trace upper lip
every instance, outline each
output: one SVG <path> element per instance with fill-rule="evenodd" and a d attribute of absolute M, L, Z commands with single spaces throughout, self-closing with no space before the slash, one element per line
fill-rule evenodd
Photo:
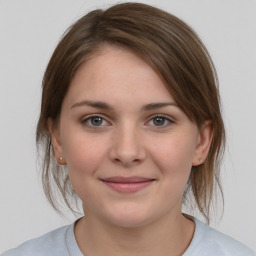
<path fill-rule="evenodd" d="M 102 179 L 101 180 L 105 182 L 120 183 L 135 183 L 151 181 L 155 180 L 155 179 L 143 177 L 134 176 L 130 177 L 125 177 L 113 176 L 115 177 L 110 177 Z"/>

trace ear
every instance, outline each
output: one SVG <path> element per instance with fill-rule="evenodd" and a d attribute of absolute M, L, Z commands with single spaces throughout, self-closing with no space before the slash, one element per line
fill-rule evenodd
<path fill-rule="evenodd" d="M 194 158 L 192 164 L 192 166 L 197 166 L 203 163 L 205 160 L 207 156 L 211 145 L 213 134 L 213 128 L 212 121 L 208 120 L 206 121 L 205 121 L 203 125 L 200 127 L 199 132 L 198 140 L 195 152 Z"/>
<path fill-rule="evenodd" d="M 64 154 L 61 142 L 60 134 L 59 130 L 57 126 L 51 118 L 48 118 L 47 122 L 49 133 L 50 131 L 51 138 L 51 142 L 53 149 L 54 155 L 59 164 L 64 165 L 66 164 L 66 161 L 64 157 Z"/>

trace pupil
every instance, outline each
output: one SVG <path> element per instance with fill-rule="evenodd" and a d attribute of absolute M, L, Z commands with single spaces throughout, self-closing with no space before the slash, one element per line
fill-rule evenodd
<path fill-rule="evenodd" d="M 100 117 L 94 117 L 94 119 L 93 117 L 91 121 L 92 125 L 96 126 L 100 126 L 102 123 L 102 118 Z"/>
<path fill-rule="evenodd" d="M 156 126 L 160 126 L 164 124 L 165 120 L 166 119 L 161 117 L 157 117 L 154 119 L 154 123 Z"/>

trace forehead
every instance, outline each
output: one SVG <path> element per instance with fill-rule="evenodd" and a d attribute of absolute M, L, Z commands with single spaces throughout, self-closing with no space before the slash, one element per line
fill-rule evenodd
<path fill-rule="evenodd" d="M 90 58 L 90 59 L 82 64 L 76 73 L 71 82 L 67 98 L 72 101 L 87 98 L 98 100 L 114 100 L 119 98 L 123 100 L 134 99 L 132 100 L 146 101 L 144 100 L 157 101 L 161 100 L 164 101 L 173 99 L 163 82 L 156 72 L 148 64 L 129 49 L 122 47 L 110 45 L 105 45 L 95 52 Z"/>

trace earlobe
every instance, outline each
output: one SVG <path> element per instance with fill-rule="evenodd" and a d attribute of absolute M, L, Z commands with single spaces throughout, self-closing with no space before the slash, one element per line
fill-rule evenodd
<path fill-rule="evenodd" d="M 213 128 L 212 121 L 208 120 L 201 126 L 201 127 L 199 131 L 198 141 L 194 157 L 192 164 L 193 166 L 197 166 L 203 164 L 207 156 L 211 145 L 213 134 Z"/>
<path fill-rule="evenodd" d="M 63 152 L 60 136 L 59 131 L 51 118 L 50 117 L 47 121 L 48 129 L 49 132 L 51 137 L 51 142 L 54 154 L 55 157 L 59 164 L 63 165 L 67 164 L 66 163 Z"/>

